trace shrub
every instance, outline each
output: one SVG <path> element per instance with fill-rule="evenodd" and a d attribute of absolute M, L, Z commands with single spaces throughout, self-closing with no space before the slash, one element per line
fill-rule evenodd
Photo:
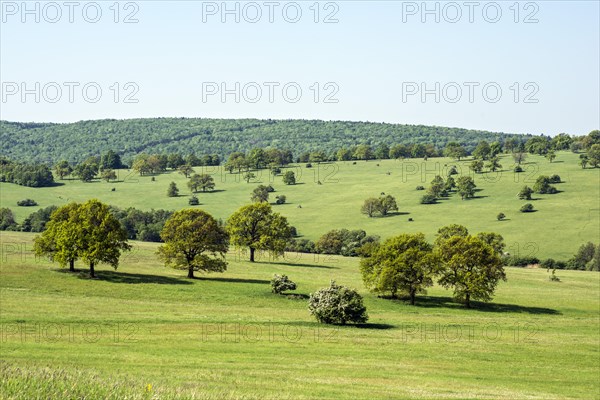
<path fill-rule="evenodd" d="M 284 204 L 286 201 L 286 196 L 284 195 L 280 195 L 276 197 L 276 204 L 281 205 L 279 204 Z"/>
<path fill-rule="evenodd" d="M 199 200 L 197 196 L 194 195 L 190 197 L 188 201 L 189 205 L 196 206 L 194 205 L 199 205 Z"/>
<path fill-rule="evenodd" d="M 311 168 L 312 166 L 312 164 L 311 163 L 307 163 L 306 166 L 306 168 Z"/>
<path fill-rule="evenodd" d="M 426 189 L 422 186 L 420 185 L 416 187 L 416 190 L 420 191 L 418 190 L 424 190 Z"/>
<path fill-rule="evenodd" d="M 23 200 L 17 201 L 17 206 L 37 206 L 38 204 L 37 202 L 31 199 L 25 199 Z"/>
<path fill-rule="evenodd" d="M 432 204 L 436 203 L 436 198 L 434 195 L 430 194 L 426 194 L 421 198 L 420 203 L 423 204 Z"/>
<path fill-rule="evenodd" d="M 292 239 L 287 242 L 286 246 L 285 251 L 289 252 L 310 253 L 316 253 L 316 247 L 314 242 L 308 239 Z"/>
<path fill-rule="evenodd" d="M 523 172 L 523 168 L 519 165 L 518 165 L 514 168 L 514 172 L 516 173 L 520 173 Z"/>
<path fill-rule="evenodd" d="M 530 256 L 509 256 L 503 258 L 503 262 L 505 266 L 525 267 L 528 265 L 539 264 L 540 260 L 536 257 Z"/>
<path fill-rule="evenodd" d="M 497 215 L 497 220 L 500 221 L 501 221 L 506 218 L 505 214 L 501 212 Z"/>
<path fill-rule="evenodd" d="M 544 260 L 540 263 L 541 267 L 548 269 L 554 269 L 556 264 L 555 260 L 551 258 L 549 258 Z"/>
<path fill-rule="evenodd" d="M 550 175 L 549 182 L 551 183 L 555 183 L 553 184 L 559 183 L 563 182 L 562 181 L 559 175 L 555 174 L 551 176 Z"/>
<path fill-rule="evenodd" d="M 272 292 L 277 294 L 281 294 L 285 291 L 291 290 L 295 290 L 297 287 L 296 283 L 290 280 L 287 275 L 279 275 L 275 274 L 271 281 Z"/>
<path fill-rule="evenodd" d="M 270 193 L 273 192 L 275 192 L 275 189 L 271 186 L 273 185 L 269 185 L 267 186 L 266 187 L 266 191 Z"/>
<path fill-rule="evenodd" d="M 520 208 L 520 212 L 526 213 L 527 212 L 533 212 L 534 210 L 534 208 L 532 204 L 530 203 L 526 203 Z"/>
<path fill-rule="evenodd" d="M 308 308 L 320 323 L 332 324 L 361 323 L 367 322 L 368 318 L 362 297 L 354 290 L 337 284 L 333 281 L 331 281 L 330 287 L 321 289 L 310 295 Z"/>

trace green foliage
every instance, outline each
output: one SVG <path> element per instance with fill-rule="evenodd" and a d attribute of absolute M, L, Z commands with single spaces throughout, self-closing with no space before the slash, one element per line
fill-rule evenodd
<path fill-rule="evenodd" d="M 316 252 L 324 254 L 333 254 L 347 256 L 355 256 L 359 255 L 360 249 L 368 243 L 374 243 L 378 242 L 379 238 L 378 236 L 368 236 L 364 230 L 335 229 L 326 233 L 319 238 L 315 244 Z"/>
<path fill-rule="evenodd" d="M 411 304 L 414 305 L 417 293 L 423 293 L 425 288 L 433 285 L 433 278 L 436 268 L 436 262 L 432 252 L 432 246 L 426 242 L 425 237 L 421 232 L 417 234 L 404 234 L 387 239 L 384 243 L 371 250 L 369 255 L 361 260 L 360 269 L 365 286 L 372 291 L 378 293 L 390 293 L 392 297 L 396 297 L 398 293 L 408 294 Z"/>
<path fill-rule="evenodd" d="M 581 270 L 596 271 L 600 270 L 599 266 L 600 256 L 600 245 L 595 245 L 591 242 L 587 242 L 579 247 L 578 251 L 572 258 L 567 261 L 568 268 L 571 269 Z"/>
<path fill-rule="evenodd" d="M 273 212 L 271 206 L 267 203 L 260 203 L 248 205 L 242 207 L 231 215 L 227 221 L 227 229 L 231 239 L 231 243 L 240 247 L 248 247 L 250 250 L 250 261 L 254 263 L 254 255 L 256 250 L 265 250 L 276 256 L 281 255 L 283 252 L 287 243 L 291 237 L 290 227 L 286 218 L 277 213 Z"/>
<path fill-rule="evenodd" d="M 252 193 L 251 200 L 255 202 L 268 202 L 269 197 L 269 193 L 270 193 L 267 186 L 263 185 L 260 185 L 254 189 Z"/>
<path fill-rule="evenodd" d="M 462 237 L 467 237 L 469 234 L 468 230 L 465 226 L 457 224 L 453 224 L 439 228 L 436 235 L 435 244 L 436 246 L 440 246 L 442 242 L 443 242 L 455 236 Z"/>
<path fill-rule="evenodd" d="M 193 174 L 188 182 L 188 186 L 193 193 L 196 193 L 200 188 L 204 192 L 208 191 L 212 191 L 215 187 L 214 179 L 211 175 L 205 174 Z"/>
<path fill-rule="evenodd" d="M 273 293 L 277 294 L 281 294 L 286 291 L 292 290 L 296 290 L 297 286 L 296 283 L 290 280 L 287 275 L 281 275 L 275 274 L 270 283 L 271 287 Z"/>
<path fill-rule="evenodd" d="M 72 173 L 73 170 L 68 161 L 64 160 L 63 160 L 59 162 L 54 166 L 54 172 L 58 175 L 61 180 L 65 178 L 67 176 Z"/>
<path fill-rule="evenodd" d="M 476 173 L 481 173 L 483 170 L 484 165 L 483 161 L 477 159 L 473 161 L 472 161 L 470 165 L 469 166 L 470 169 Z"/>
<path fill-rule="evenodd" d="M 472 178 L 467 176 L 460 176 L 456 181 L 456 186 L 458 194 L 460 195 L 462 200 L 467 199 L 474 197 L 475 191 L 476 186 Z"/>
<path fill-rule="evenodd" d="M 165 244 L 158 248 L 158 255 L 164 262 L 166 266 L 178 269 L 188 269 L 188 278 L 194 278 L 194 271 L 215 272 L 222 272 L 226 270 L 227 266 L 225 255 L 229 248 L 227 231 L 210 214 L 198 209 L 185 209 L 176 212 L 167 220 L 161 233 L 161 237 Z"/>
<path fill-rule="evenodd" d="M 506 215 L 504 213 L 500 212 L 497 216 L 497 220 L 500 221 L 504 220 L 506 217 Z"/>
<path fill-rule="evenodd" d="M 44 231 L 46 225 L 50 219 L 51 215 L 58 207 L 54 206 L 48 206 L 48 207 L 40 209 L 32 213 L 27 217 L 23 221 L 21 225 L 20 230 L 26 232 L 40 232 Z"/>
<path fill-rule="evenodd" d="M 210 160 L 213 166 L 216 155 L 226 156 L 240 150 L 247 151 L 253 146 L 276 147 L 284 137 L 288 148 L 293 149 L 296 155 L 318 151 L 328 154 L 333 153 L 344 147 L 359 159 L 366 159 L 365 147 L 361 147 L 357 153 L 352 147 L 367 143 L 371 146 L 389 145 L 392 158 L 413 156 L 422 158 L 427 150 L 426 143 L 442 150 L 450 142 L 460 143 L 468 153 L 482 140 L 503 142 L 512 137 L 523 139 L 529 137 L 499 133 L 433 126 L 407 125 L 363 122 L 305 120 L 210 119 L 197 118 L 157 118 L 153 119 L 107 120 L 84 121 L 65 124 L 34 124 L 0 121 L 0 153 L 16 159 L 40 162 L 67 160 L 80 163 L 88 154 L 104 153 L 112 149 L 120 149 L 120 158 L 131 159 L 142 151 L 152 155 L 161 152 L 186 154 L 193 152 L 213 155 Z M 265 150 L 263 163 L 269 164 L 269 151 Z M 35 149 L 43 142 L 45 150 L 43 154 Z M 290 153 L 282 153 L 289 164 L 291 157 Z M 198 165 L 209 160 L 198 160 L 192 165 Z M 390 138 L 394 138 L 397 143 L 390 143 Z M 348 160 L 347 154 L 341 159 Z"/>
<path fill-rule="evenodd" d="M 448 288 L 454 288 L 454 297 L 463 302 L 467 308 L 471 308 L 471 300 L 490 301 L 497 285 L 500 280 L 507 280 L 500 257 L 493 247 L 489 245 L 479 238 L 467 235 L 468 236 L 453 236 L 441 242 L 436 251 L 442 266 L 438 283 L 442 286 Z"/>
<path fill-rule="evenodd" d="M 18 224 L 17 224 L 13 213 L 11 209 L 2 207 L 1 209 L 0 207 L 0 230 L 15 230 L 18 228 Z"/>
<path fill-rule="evenodd" d="M 199 205 L 199 200 L 197 196 L 193 195 L 189 198 L 188 203 L 189 205 L 194 206 Z"/>
<path fill-rule="evenodd" d="M 167 192 L 167 196 L 170 197 L 177 197 L 179 194 L 179 190 L 175 182 L 171 182 L 169 185 Z"/>
<path fill-rule="evenodd" d="M 534 210 L 534 206 L 530 203 L 526 203 L 520 208 L 520 212 L 525 213 L 533 212 Z"/>
<path fill-rule="evenodd" d="M 117 175 L 115 171 L 111 169 L 102 169 L 100 173 L 100 177 L 107 182 L 112 181 L 110 180 L 115 180 L 117 179 Z"/>
<path fill-rule="evenodd" d="M 276 196 L 276 204 L 280 205 L 285 203 L 286 201 L 286 196 L 284 195 L 280 195 Z"/>
<path fill-rule="evenodd" d="M 26 206 L 24 207 L 33 206 L 37 206 L 38 204 L 35 200 L 31 199 L 25 199 L 17 201 L 17 206 Z"/>
<path fill-rule="evenodd" d="M 283 182 L 288 185 L 295 185 L 296 181 L 295 175 L 293 171 L 286 171 L 283 176 Z"/>
<path fill-rule="evenodd" d="M 474 158 L 481 160 L 487 160 L 491 155 L 491 149 L 489 144 L 487 141 L 483 140 L 484 141 L 479 142 L 472 154 Z"/>
<path fill-rule="evenodd" d="M 532 199 L 531 196 L 533 193 L 534 192 L 533 189 L 532 189 L 527 186 L 523 186 L 523 187 L 519 192 L 517 195 L 518 198 L 522 200 L 530 200 Z"/>
<path fill-rule="evenodd" d="M 420 200 L 420 203 L 423 204 L 435 204 L 437 201 L 436 195 L 435 197 L 433 194 L 427 194 L 423 195 Z"/>
<path fill-rule="evenodd" d="M 379 198 L 369 198 L 365 200 L 361 208 L 361 213 L 362 213 L 370 217 L 370 218 L 379 215 L 383 217 L 387 216 L 392 211 L 398 211 L 398 207 L 396 201 L 394 197 L 390 195 L 383 195 Z"/>
<path fill-rule="evenodd" d="M 128 239 L 155 242 L 161 242 L 160 233 L 167 221 L 173 212 L 165 210 L 156 210 L 144 211 L 131 207 L 126 209 L 122 209 L 115 207 L 111 207 L 111 212 L 119 221 L 122 227 L 126 230 Z"/>
<path fill-rule="evenodd" d="M 338 285 L 332 280 L 329 288 L 323 288 L 310 295 L 308 308 L 310 312 L 320 323 L 345 325 L 347 323 L 362 323 L 367 322 L 368 318 L 362 297 L 357 291 L 344 286 Z"/>
<path fill-rule="evenodd" d="M 73 175 L 77 177 L 84 182 L 91 182 L 95 178 L 99 171 L 98 164 L 91 162 L 85 162 L 76 166 L 73 171 Z"/>
<path fill-rule="evenodd" d="M 370 218 L 374 217 L 378 211 L 379 209 L 379 199 L 372 197 L 371 198 L 367 198 L 364 202 L 361 208 L 361 213 L 366 215 Z"/>
<path fill-rule="evenodd" d="M 459 160 L 467 155 L 467 153 L 463 146 L 456 142 L 451 142 L 446 145 L 446 146 L 444 150 L 444 156 L 451 158 L 453 158 Z"/>
<path fill-rule="evenodd" d="M 189 178 L 192 174 L 196 173 L 195 172 L 192 166 L 188 164 L 183 164 L 178 167 L 178 171 L 187 178 Z"/>
<path fill-rule="evenodd" d="M 419 184 L 416 188 L 416 190 L 420 191 L 421 190 L 425 190 L 424 186 L 420 185 Z"/>
<path fill-rule="evenodd" d="M 109 150 L 101 156 L 100 161 L 100 169 L 105 170 L 115 169 L 119 169 L 124 168 L 124 165 L 122 164 L 120 156 L 112 150 Z"/>
<path fill-rule="evenodd" d="M 7 159 L 0 158 L 0 182 L 8 182 L 23 186 L 36 187 L 45 187 L 50 186 L 55 182 L 51 171 L 45 164 L 33 164 L 13 162 Z"/>
<path fill-rule="evenodd" d="M 504 252 L 506 245 L 503 236 L 499 234 L 492 232 L 481 232 L 476 235 L 476 237 L 484 242 L 493 248 L 497 254 L 501 256 Z"/>

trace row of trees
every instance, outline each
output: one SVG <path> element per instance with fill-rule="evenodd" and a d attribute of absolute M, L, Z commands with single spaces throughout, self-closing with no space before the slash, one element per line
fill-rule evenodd
<path fill-rule="evenodd" d="M 46 165 L 42 164 L 35 164 L 15 162 L 3 157 L 0 157 L 0 182 L 14 183 L 19 185 L 31 187 L 46 187 L 54 184 L 54 178 L 52 173 Z"/>
<path fill-rule="evenodd" d="M 499 280 L 506 280 L 501 255 L 505 245 L 502 236 L 494 233 L 481 233 L 475 236 L 470 235 L 465 227 L 460 225 L 451 225 L 439 229 L 435 244 L 428 243 L 422 233 L 412 234 L 402 234 L 388 239 L 384 242 L 370 247 L 365 253 L 359 265 L 365 286 L 373 292 L 383 294 L 389 293 L 394 298 L 400 295 L 408 295 L 411 304 L 415 304 L 417 294 L 424 293 L 427 287 L 432 286 L 435 277 L 441 286 L 454 289 L 454 298 L 464 303 L 466 307 L 471 307 L 471 300 L 490 301 Z"/>

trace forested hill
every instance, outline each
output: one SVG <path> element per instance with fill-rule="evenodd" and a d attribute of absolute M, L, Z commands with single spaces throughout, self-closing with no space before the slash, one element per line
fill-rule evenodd
<path fill-rule="evenodd" d="M 442 150 L 448 142 L 455 141 L 463 145 L 470 152 L 481 140 L 502 142 L 510 134 L 442 127 L 362 122 L 307 120 L 208 119 L 190 118 L 150 118 L 123 120 L 95 120 L 64 124 L 42 123 L 25 123 L 0 121 L 0 155 L 20 161 L 53 163 L 63 159 L 73 162 L 79 162 L 91 155 L 97 155 L 110 149 L 119 153 L 125 160 L 141 152 L 153 153 L 210 154 L 218 154 L 224 157 L 235 151 L 247 151 L 252 148 L 272 146 L 282 149 L 290 149 L 297 155 L 305 151 L 320 150 L 330 153 L 342 147 L 360 144 L 431 144 Z"/>

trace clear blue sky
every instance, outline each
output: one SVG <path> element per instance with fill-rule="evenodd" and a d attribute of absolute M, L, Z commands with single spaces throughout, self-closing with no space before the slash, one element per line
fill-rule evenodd
<path fill-rule="evenodd" d="M 21 2 L 2 2 L 1 47 L 1 120 L 66 122 L 88 119 L 149 117 L 292 118 L 369 121 L 449 126 L 497 131 L 554 135 L 561 132 L 584 134 L 600 126 L 599 1 L 549 1 L 527 2 L 480 2 L 472 9 L 463 2 L 426 2 L 427 9 L 440 12 L 424 15 L 423 2 L 365 1 L 309 2 L 264 2 L 227 2 L 228 9 L 238 7 L 239 23 L 235 14 L 223 15 L 223 2 L 177 1 L 150 1 L 120 2 L 116 24 L 114 1 L 97 3 L 102 14 L 94 24 L 96 5 L 83 1 L 72 9 L 73 23 L 69 22 L 69 7 L 59 0 L 60 19 L 56 8 L 43 2 L 27 2 L 32 14 L 25 14 Z M 224 98 L 207 90 L 220 90 L 221 82 L 235 92 L 235 82 L 240 84 L 238 104 L 233 93 Z M 137 87 L 136 103 L 123 102 Z M 69 87 L 63 82 L 74 82 L 72 103 L 69 99 Z M 90 83 L 87 101 L 83 96 L 82 86 Z M 101 87 L 102 94 L 94 104 L 95 87 Z M 124 23 L 125 16 L 132 14 L 137 23 Z M 324 24 L 325 17 L 331 14 L 337 22 Z M 120 85 L 119 97 L 115 103 L 115 81 Z M 294 104 L 295 86 L 303 92 Z M 263 94 L 256 103 L 256 88 L 255 81 Z M 272 103 L 267 82 L 274 82 Z M 319 82 L 319 97 L 315 103 L 315 82 Z M 338 103 L 323 102 L 329 93 Z M 33 92 L 22 98 L 23 85 Z M 281 90 L 288 84 L 288 101 Z M 293 23 L 298 8 L 303 14 Z M 253 24 L 258 9 L 263 15 Z M 431 91 L 422 99 L 423 88 Z M 457 101 L 457 87 L 463 94 Z M 274 22 L 268 22 L 271 9 Z M 56 85 L 62 90 L 57 98 Z"/>

